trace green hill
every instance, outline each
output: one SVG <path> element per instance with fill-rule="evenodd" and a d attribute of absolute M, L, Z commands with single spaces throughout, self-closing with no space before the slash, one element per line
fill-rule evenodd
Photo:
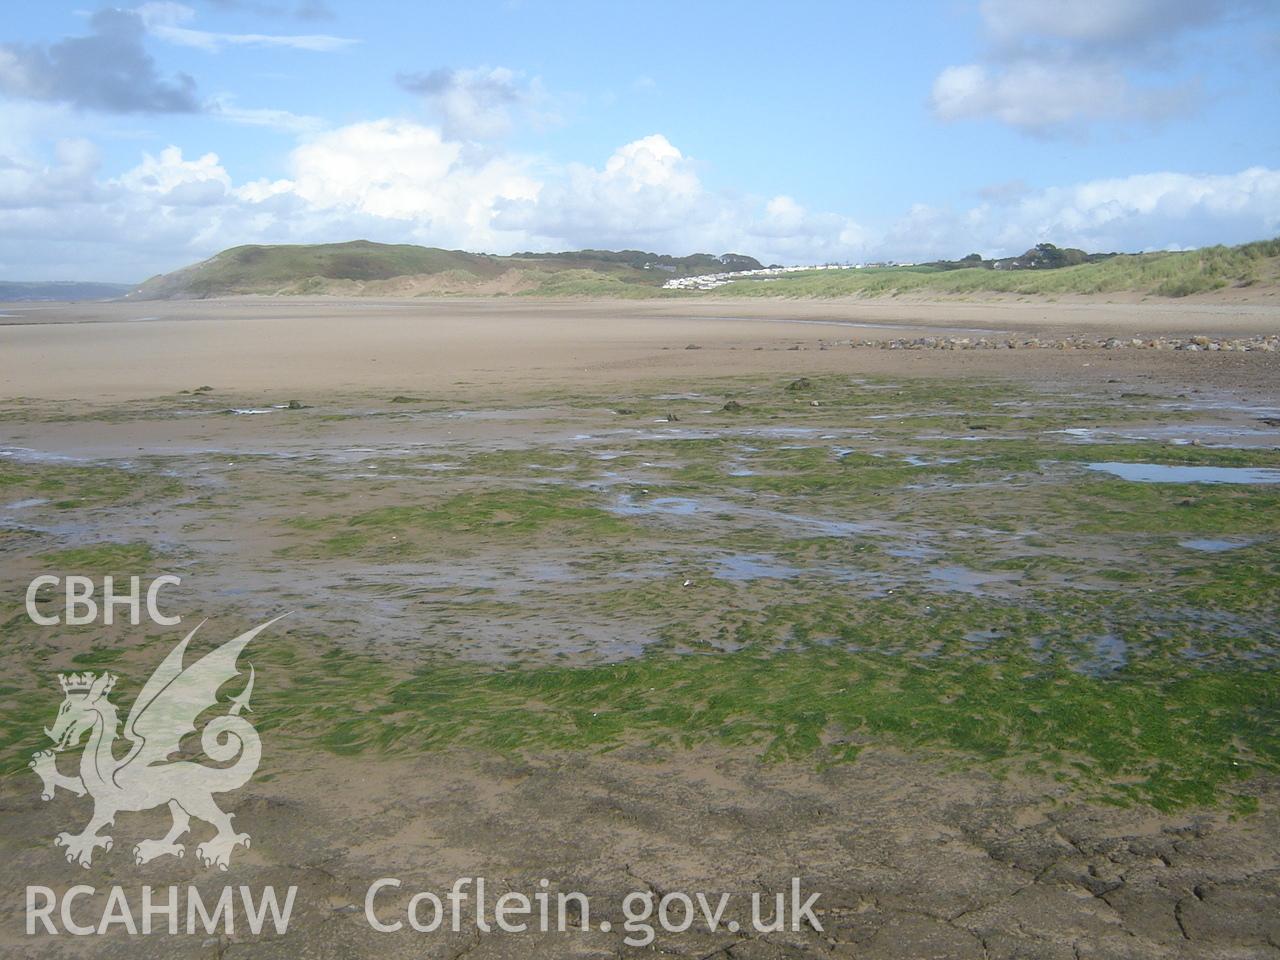
<path fill-rule="evenodd" d="M 794 271 L 774 276 L 737 279 L 711 291 L 664 290 L 661 285 L 671 278 L 760 269 L 759 261 L 738 254 L 674 256 L 632 250 L 616 251 L 589 250 L 497 256 L 410 245 L 390 245 L 361 240 L 344 243 L 307 245 L 248 245 L 231 248 L 192 266 L 150 279 L 128 296 L 138 299 L 198 299 L 242 295 L 324 295 L 404 297 L 450 295 L 614 298 L 727 296 L 816 298 L 849 297 L 1026 295 L 1052 297 L 1077 294 L 1130 294 L 1179 297 L 1231 288 L 1280 285 L 1280 238 L 1232 247 L 1218 246 L 1183 252 L 1136 254 L 1093 254 L 1043 243 L 1019 257 L 991 260 L 973 254 L 960 260 L 916 265 Z"/>
<path fill-rule="evenodd" d="M 678 257 L 635 251 L 579 251 L 495 256 L 411 245 L 389 245 L 362 240 L 343 243 L 307 245 L 248 245 L 231 248 L 197 264 L 147 280 L 130 297 L 137 299 L 198 299 L 249 294 L 270 295 L 336 294 L 341 295 L 398 296 L 445 294 L 476 294 L 549 293 L 576 289 L 565 277 L 597 279 L 618 295 L 653 295 L 667 278 L 730 270 L 755 269 L 761 266 L 755 259 L 735 254 Z"/>

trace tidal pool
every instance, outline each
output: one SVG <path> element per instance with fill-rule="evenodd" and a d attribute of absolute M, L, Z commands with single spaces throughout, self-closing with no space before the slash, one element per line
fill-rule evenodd
<path fill-rule="evenodd" d="M 1270 468 L 1198 466 L 1111 462 L 1094 462 L 1086 465 L 1088 469 L 1109 474 L 1129 481 L 1161 483 L 1218 483 L 1263 484 L 1280 483 L 1280 469 Z"/>
<path fill-rule="evenodd" d="M 624 515 L 663 514 L 688 515 L 698 512 L 701 508 L 699 502 L 693 499 L 678 497 L 658 497 L 636 501 L 631 495 L 622 494 L 610 509 L 616 513 Z"/>
<path fill-rule="evenodd" d="M 761 555 L 743 555 L 739 554 L 717 558 L 715 562 L 716 568 L 714 576 L 720 579 L 735 581 L 750 581 L 760 579 L 788 579 L 799 576 L 804 572 L 799 568 L 782 564 L 772 557 Z"/>
<path fill-rule="evenodd" d="M 1220 539 L 1205 538 L 1180 541 L 1179 545 L 1185 548 L 1202 552 L 1216 553 L 1238 549 L 1249 545 L 1254 541 L 1244 540 Z"/>

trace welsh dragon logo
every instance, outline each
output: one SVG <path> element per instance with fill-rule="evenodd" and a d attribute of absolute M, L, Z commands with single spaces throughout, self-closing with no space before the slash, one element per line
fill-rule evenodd
<path fill-rule="evenodd" d="M 43 782 L 42 799 L 51 801 L 57 787 L 94 800 L 93 816 L 79 834 L 60 832 L 53 842 L 64 849 L 66 861 L 89 868 L 96 848 L 111 851 L 114 839 L 99 832 L 113 825 L 117 813 L 141 811 L 168 804 L 173 826 L 163 838 L 141 840 L 131 849 L 136 863 L 144 864 L 163 856 L 184 857 L 185 847 L 179 841 L 189 830 L 192 817 L 215 827 L 215 837 L 196 846 L 195 855 L 201 864 L 226 871 L 236 846 L 250 847 L 250 835 L 234 831 L 231 816 L 215 805 L 213 794 L 235 790 L 248 781 L 260 763 L 261 743 L 255 727 L 240 713 L 247 711 L 255 674 L 250 664 L 248 681 L 238 695 L 230 698 L 228 712 L 207 722 L 200 736 L 201 749 L 217 766 L 170 758 L 186 735 L 194 732 L 200 715 L 217 704 L 218 690 L 239 673 L 236 664 L 241 651 L 271 620 L 232 639 L 188 666 L 183 666 L 184 652 L 199 626 L 192 630 L 159 665 L 134 701 L 124 725 L 123 735 L 130 745 L 122 758 L 117 760 L 118 712 L 108 698 L 118 678 L 112 674 L 88 672 L 58 675 L 64 698 L 52 728 L 43 730 L 54 742 L 54 749 L 35 752 L 29 765 Z M 86 732 L 90 736 L 81 756 L 79 777 L 59 773 L 55 754 L 78 746 Z"/>

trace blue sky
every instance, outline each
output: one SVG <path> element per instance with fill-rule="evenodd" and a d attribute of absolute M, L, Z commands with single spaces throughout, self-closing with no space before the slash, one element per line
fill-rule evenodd
<path fill-rule="evenodd" d="M 137 280 L 244 242 L 313 242 L 364 238 L 493 251 L 629 246 L 675 253 L 736 251 L 788 263 L 1016 253 L 1041 240 L 1100 249 L 1149 249 L 1252 240 L 1280 233 L 1280 4 L 1175 0 L 920 2 L 908 5 L 703 3 L 407 3 L 330 0 L 154 0 L 120 8 L 51 2 L 9 6 L 0 34 L 0 278 Z"/>

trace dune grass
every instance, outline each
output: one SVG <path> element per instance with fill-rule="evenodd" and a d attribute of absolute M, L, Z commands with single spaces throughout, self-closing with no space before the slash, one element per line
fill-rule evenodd
<path fill-rule="evenodd" d="M 537 287 L 525 291 L 524 295 L 540 297 L 644 299 L 685 295 L 682 291 L 666 290 L 643 277 L 643 282 L 613 274 L 608 274 L 590 270 L 563 270 L 545 275 Z"/>
<path fill-rule="evenodd" d="M 717 294 L 731 296 L 789 297 L 893 296 L 912 293 L 937 293 L 953 295 L 1000 293 L 1039 296 L 1098 294 L 1129 292 L 1176 298 L 1233 286 L 1244 286 L 1280 277 L 1280 238 L 1233 247 L 1219 246 L 1184 252 L 1123 255 L 1104 261 L 1051 270 L 993 270 L 974 268 L 947 271 L 922 266 L 815 271 L 792 274 L 774 281 L 741 280 L 718 289 Z"/>

